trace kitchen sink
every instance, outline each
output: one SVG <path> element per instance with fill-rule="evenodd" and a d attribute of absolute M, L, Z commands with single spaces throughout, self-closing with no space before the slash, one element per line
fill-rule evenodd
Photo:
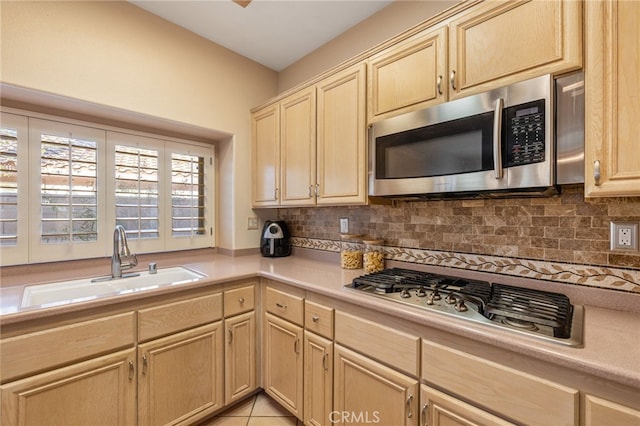
<path fill-rule="evenodd" d="M 132 293 L 156 288 L 163 286 L 190 283 L 203 279 L 207 276 L 183 267 L 159 268 L 156 273 L 152 274 L 147 271 L 143 272 L 136 276 L 113 279 L 107 279 L 94 282 L 90 278 L 27 286 L 24 291 L 21 306 L 25 307 L 40 306 L 53 306 L 86 301 L 109 295 L 116 295 Z"/>

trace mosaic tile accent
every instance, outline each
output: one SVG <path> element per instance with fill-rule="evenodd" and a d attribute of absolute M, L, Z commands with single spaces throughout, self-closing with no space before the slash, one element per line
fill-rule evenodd
<path fill-rule="evenodd" d="M 640 270 L 625 269 L 610 267 L 591 266 L 556 262 L 540 261 L 494 256 L 467 254 L 432 250 L 394 247 L 387 246 L 383 248 L 385 259 L 425 265 L 440 266 L 544 280 L 576 285 L 580 285 L 640 293 Z M 296 237 L 292 237 L 292 244 L 297 247 L 335 252 L 340 252 L 340 241 Z"/>

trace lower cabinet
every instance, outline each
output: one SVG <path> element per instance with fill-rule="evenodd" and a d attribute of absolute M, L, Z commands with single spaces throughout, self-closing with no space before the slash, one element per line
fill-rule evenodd
<path fill-rule="evenodd" d="M 330 414 L 330 422 L 334 424 L 369 424 L 419 426 L 418 402 L 419 398 L 419 387 L 418 380 L 398 372 L 373 360 L 343 347 L 335 343 L 334 352 L 334 410 Z"/>
<path fill-rule="evenodd" d="M 330 417 L 332 411 L 333 379 L 333 342 L 330 340 L 317 335 L 308 331 L 304 331 L 304 421 L 305 425 L 310 425 L 319 426 L 332 424 Z"/>
<path fill-rule="evenodd" d="M 225 356 L 225 405 L 232 403 L 241 399 L 249 394 L 256 389 L 256 354 L 255 347 L 256 325 L 255 311 L 245 313 L 231 317 L 224 320 L 226 333 Z"/>
<path fill-rule="evenodd" d="M 640 425 L 640 411 L 622 405 L 614 402 L 597 397 L 592 395 L 586 394 L 584 399 L 585 411 L 584 426 L 605 426 L 609 425 L 622 426 L 636 426 Z"/>
<path fill-rule="evenodd" d="M 302 420 L 303 410 L 303 328 L 269 313 L 265 314 L 263 363 L 264 367 L 264 391 L 291 413 Z"/>
<path fill-rule="evenodd" d="M 0 387 L 2 408 L 1 424 L 6 426 L 21 425 L 44 425 L 51 426 L 92 425 L 127 426 L 136 424 L 136 402 L 135 349 L 129 349 L 75 364 L 6 384 Z"/>
<path fill-rule="evenodd" d="M 179 423 L 197 415 L 203 416 L 223 406 L 223 337 L 222 321 L 213 323 L 138 345 L 138 425 L 162 425 Z"/>
<path fill-rule="evenodd" d="M 500 426 L 512 426 L 513 424 L 503 420 L 493 415 L 439 391 L 422 384 L 420 401 L 421 399 L 420 426 L 489 426 L 493 425 Z"/>

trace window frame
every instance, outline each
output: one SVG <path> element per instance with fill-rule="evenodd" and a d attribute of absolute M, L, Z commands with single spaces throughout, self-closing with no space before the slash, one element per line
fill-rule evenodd
<path fill-rule="evenodd" d="M 157 134 L 40 113 L 2 107 L 2 117 L 18 117 L 22 124 L 22 131 L 18 134 L 26 143 L 19 145 L 19 158 L 26 158 L 26 166 L 19 166 L 18 201 L 19 216 L 27 219 L 18 222 L 18 246 L 0 247 L 0 266 L 95 258 L 111 256 L 116 213 L 115 208 L 115 145 L 125 145 L 158 150 L 159 226 L 160 240 L 127 239 L 132 253 L 146 253 L 216 247 L 216 195 L 215 144 L 172 137 Z M 90 139 L 94 137 L 99 139 L 97 150 L 97 184 L 98 192 L 97 225 L 98 233 L 96 242 L 53 244 L 42 244 L 40 226 L 41 206 L 40 140 L 42 132 L 67 137 L 71 131 L 73 137 Z M 171 237 L 171 152 L 205 157 L 205 221 L 206 231 L 204 235 L 192 237 Z"/>

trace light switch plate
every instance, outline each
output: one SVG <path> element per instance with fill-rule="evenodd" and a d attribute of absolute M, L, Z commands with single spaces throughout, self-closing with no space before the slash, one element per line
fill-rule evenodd
<path fill-rule="evenodd" d="M 339 219 L 340 227 L 340 233 L 345 234 L 349 232 L 349 229 L 348 218 L 341 218 Z"/>
<path fill-rule="evenodd" d="M 247 229 L 250 230 L 257 230 L 258 228 L 258 218 L 256 217 L 248 217 Z"/>
<path fill-rule="evenodd" d="M 638 223 L 628 222 L 612 222 L 610 224 L 610 246 L 611 250 L 638 251 Z"/>

